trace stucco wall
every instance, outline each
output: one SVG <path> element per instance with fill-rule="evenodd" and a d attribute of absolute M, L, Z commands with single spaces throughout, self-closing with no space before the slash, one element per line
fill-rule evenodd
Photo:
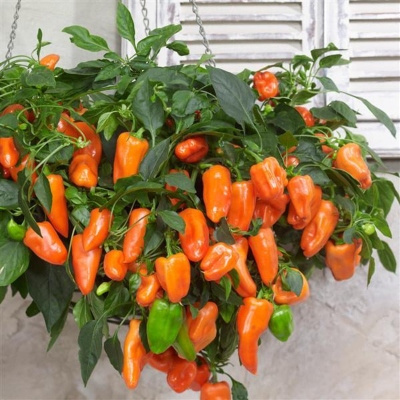
<path fill-rule="evenodd" d="M 400 399 L 399 362 L 399 319 L 400 287 L 399 276 L 385 271 L 379 264 L 370 287 L 366 287 L 366 269 L 359 268 L 355 277 L 347 282 L 336 283 L 328 272 L 317 271 L 310 282 L 312 295 L 308 302 L 294 307 L 296 329 L 288 343 L 280 343 L 268 333 L 264 335 L 259 354 L 260 362 L 259 375 L 255 378 L 239 367 L 236 354 L 229 372 L 248 387 L 251 400 L 284 399 Z M 191 392 L 178 395 L 171 392 L 165 381 L 165 375 L 145 367 L 138 389 L 133 392 L 127 391 L 120 377 L 103 355 L 86 389 L 81 384 L 77 343 L 78 330 L 72 318 L 67 321 L 66 328 L 52 350 L 46 354 L 48 336 L 41 315 L 28 320 L 24 312 L 29 303 L 17 297 L 12 298 L 9 293 L 0 308 L 0 399 L 4 400 L 119 399 L 197 399 L 199 394 Z M 37 28 L 42 28 L 45 40 L 54 42 L 43 53 L 56 52 L 62 55 L 61 66 L 68 67 L 85 58 L 85 52 L 71 45 L 67 35 L 61 32 L 63 27 L 76 24 L 85 25 L 92 33 L 106 37 L 111 49 L 118 49 L 120 44 L 115 34 L 115 0 L 91 1 L 23 0 L 14 54 L 29 53 L 35 46 Z M 16 1 L 0 0 L 0 53 L 4 57 Z M 399 261 L 399 231 L 400 209 L 397 204 L 388 218 L 395 234 L 391 242 Z M 398 165 L 391 164 L 391 168 L 399 169 Z M 121 331 L 121 341 L 125 332 Z"/>

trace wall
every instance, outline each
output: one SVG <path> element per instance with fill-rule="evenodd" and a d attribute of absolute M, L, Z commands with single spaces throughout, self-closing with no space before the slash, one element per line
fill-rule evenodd
<path fill-rule="evenodd" d="M 347 282 L 336 283 L 328 272 L 317 271 L 310 282 L 312 297 L 305 303 L 294 307 L 296 329 L 288 343 L 280 343 L 268 333 L 264 335 L 259 355 L 260 361 L 259 374 L 255 378 L 239 367 L 236 354 L 229 371 L 249 388 L 250 400 L 285 399 L 400 399 L 399 364 L 399 319 L 400 287 L 399 276 L 385 271 L 377 264 L 377 270 L 370 286 L 366 287 L 367 269 L 359 268 L 355 277 Z M 190 392 L 179 395 L 171 392 L 165 381 L 165 375 L 145 368 L 138 389 L 129 393 L 118 375 L 103 355 L 86 388 L 81 384 L 77 346 L 78 330 L 72 318 L 68 320 L 64 331 L 52 350 L 46 354 L 47 343 L 49 339 L 41 315 L 28 320 L 24 313 L 29 302 L 8 294 L 0 309 L 0 400 L 122 399 L 165 400 L 198 398 L 198 393 Z M 68 35 L 61 33 L 62 27 L 78 24 L 88 27 L 91 32 L 107 38 L 110 48 L 118 49 L 120 45 L 115 35 L 115 1 L 61 1 L 23 0 L 14 54 L 29 53 L 34 48 L 37 29 L 42 28 L 45 39 L 54 42 L 45 52 L 58 52 L 62 57 L 60 64 L 68 68 L 83 58 L 84 52 L 69 43 Z M 2 0 L 0 6 L 0 50 L 5 52 L 16 1 Z M 395 233 L 391 242 L 399 262 L 399 229 L 400 209 L 397 204 L 388 218 Z M 389 168 L 399 170 L 398 162 Z M 94 2 L 97 10 L 93 14 Z"/>

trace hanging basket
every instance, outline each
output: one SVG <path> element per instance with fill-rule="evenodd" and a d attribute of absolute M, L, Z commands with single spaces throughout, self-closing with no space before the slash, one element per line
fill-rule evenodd
<path fill-rule="evenodd" d="M 246 388 L 223 370 L 237 348 L 241 366 L 256 375 L 258 343 L 266 329 L 280 341 L 287 341 L 293 331 L 292 306 L 310 298 L 309 279 L 315 269 L 328 268 L 337 281 L 349 279 L 361 268 L 368 268 L 368 284 L 374 272 L 374 248 L 386 270 L 395 270 L 395 256 L 382 237 L 391 235 L 386 217 L 397 194 L 392 182 L 374 172 L 385 167 L 363 136 L 355 133 L 358 114 L 344 102 L 336 100 L 323 107 L 311 107 L 307 102 L 323 93 L 341 90 L 322 74 L 323 69 L 347 64 L 333 44 L 293 58 L 288 64 L 280 63 L 236 75 L 204 63 L 211 57 L 206 56 L 196 64 L 162 67 L 156 65 L 157 53 L 164 47 L 183 55 L 189 51 L 184 43 L 170 39 L 182 28 L 175 24 L 151 31 L 145 39 L 136 42 L 132 18 L 125 6 L 118 4 L 118 32 L 134 46 L 135 54 L 126 60 L 110 49 L 105 40 L 76 25 L 64 29 L 75 45 L 88 51 L 103 52 L 103 58 L 84 62 L 69 70 L 60 67 L 57 54 L 42 56 L 45 47 L 40 30 L 33 58 L 19 55 L 0 63 L 0 213 L 1 217 L 0 244 L 0 288 L 23 293 L 26 282 L 35 306 L 43 315 L 53 346 L 70 311 L 81 329 L 78 341 L 83 382 L 87 382 L 101 354 L 103 344 L 113 366 L 119 371 L 128 387 L 135 389 L 145 363 L 165 373 L 170 388 L 178 393 L 188 390 L 201 391 L 201 398 L 245 397 Z M 358 97 L 389 132 L 395 134 L 393 123 L 384 112 Z M 124 323 L 130 326 L 123 347 L 118 340 L 118 330 Z M 109 336 L 108 323 L 118 324 L 114 334 Z"/>

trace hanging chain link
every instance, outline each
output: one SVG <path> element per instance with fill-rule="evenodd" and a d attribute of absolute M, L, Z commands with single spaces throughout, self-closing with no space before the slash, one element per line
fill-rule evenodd
<path fill-rule="evenodd" d="M 16 9 L 13 22 L 11 26 L 12 30 L 11 31 L 9 43 L 8 42 L 7 49 L 8 49 L 6 54 L 5 59 L 8 60 L 12 57 L 12 51 L 14 47 L 14 41 L 16 37 L 16 33 L 17 27 L 18 27 L 17 22 L 19 18 L 19 11 L 21 7 L 21 0 L 17 0 Z"/>
<path fill-rule="evenodd" d="M 143 20 L 146 36 L 149 36 L 150 31 L 148 15 L 148 11 L 146 5 L 146 0 L 140 0 L 140 2 L 142 9 Z"/>
<path fill-rule="evenodd" d="M 195 0 L 191 0 L 192 6 L 192 10 L 196 17 L 196 21 L 199 27 L 199 32 L 202 37 L 203 41 L 204 42 L 202 42 L 205 48 L 205 54 L 212 55 L 213 55 L 212 50 L 211 52 L 210 46 L 204 27 L 202 20 L 200 16 L 197 4 Z M 213 58 L 207 61 L 209 62 L 207 63 L 214 67 L 216 66 L 215 60 Z"/>

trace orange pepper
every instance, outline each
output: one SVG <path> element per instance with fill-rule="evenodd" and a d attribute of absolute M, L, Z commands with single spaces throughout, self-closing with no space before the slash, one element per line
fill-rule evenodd
<path fill-rule="evenodd" d="M 208 382 L 202 385 L 200 395 L 200 400 L 232 400 L 231 391 L 229 385 L 226 381 L 221 381 L 219 382 Z"/>
<path fill-rule="evenodd" d="M 89 224 L 85 228 L 82 233 L 83 239 L 83 244 L 85 251 L 89 251 L 102 246 L 107 237 L 114 218 L 112 212 L 107 209 L 100 210 L 100 208 L 94 208 L 90 213 L 90 217 Z"/>
<path fill-rule="evenodd" d="M 106 253 L 103 261 L 104 271 L 105 275 L 110 279 L 114 281 L 122 281 L 125 277 L 128 270 L 128 264 L 124 262 L 124 256 L 122 250 L 113 249 Z"/>
<path fill-rule="evenodd" d="M 176 157 L 181 161 L 185 163 L 197 163 L 207 155 L 209 148 L 206 138 L 203 136 L 193 136 L 184 140 L 177 144 L 174 151 Z"/>
<path fill-rule="evenodd" d="M 274 285 L 272 285 L 272 289 L 274 293 L 274 302 L 277 304 L 285 304 L 290 305 L 298 303 L 307 300 L 310 294 L 309 284 L 305 276 L 301 272 L 297 270 L 301 275 L 303 280 L 303 284 L 302 289 L 298 297 L 295 293 L 291 291 L 287 291 L 283 289 L 281 276 L 278 277 Z"/>
<path fill-rule="evenodd" d="M 75 151 L 72 157 L 76 157 L 78 155 L 85 154 L 89 155 L 93 158 L 97 165 L 99 165 L 101 160 L 102 154 L 102 143 L 99 135 L 95 131 L 94 127 L 84 122 L 74 122 L 73 126 L 79 134 L 85 141 L 89 141 L 89 143 L 84 147 Z"/>
<path fill-rule="evenodd" d="M 9 168 L 14 167 L 17 163 L 19 159 L 19 153 L 15 145 L 13 137 L 2 137 L 0 140 L 0 164 L 5 168 Z"/>
<path fill-rule="evenodd" d="M 69 167 L 69 178 L 71 182 L 75 185 L 79 187 L 90 188 L 97 186 L 98 178 L 98 165 L 94 159 L 88 154 L 80 154 L 75 156 L 74 156 Z"/>
<path fill-rule="evenodd" d="M 60 56 L 56 54 L 49 54 L 40 59 L 39 64 L 46 67 L 50 70 L 53 71 L 55 68 L 60 58 Z"/>
<path fill-rule="evenodd" d="M 21 162 L 13 167 L 9 168 L 10 174 L 12 179 L 16 182 L 17 182 L 18 178 L 18 173 L 26 168 L 29 171 L 33 171 L 33 170 L 36 166 L 36 164 L 33 158 L 31 158 L 29 154 L 27 154 L 22 158 Z M 36 172 L 32 172 L 31 175 L 31 180 L 33 184 L 34 184 L 38 176 Z"/>
<path fill-rule="evenodd" d="M 169 347 L 165 352 L 159 354 L 155 354 L 150 351 L 147 361 L 150 366 L 157 370 L 163 372 L 167 374 L 170 369 L 176 362 L 178 360 L 178 356 L 176 352 L 173 347 Z"/>
<path fill-rule="evenodd" d="M 200 391 L 203 385 L 208 382 L 208 381 L 210 377 L 210 369 L 208 363 L 205 358 L 201 357 L 198 357 L 197 370 L 195 378 L 190 387 L 191 390 L 196 391 Z"/>
<path fill-rule="evenodd" d="M 51 174 L 47 176 L 52 196 L 52 201 L 51 208 L 50 212 L 46 212 L 49 219 L 56 231 L 66 238 L 68 237 L 69 231 L 69 223 L 67 203 L 65 195 L 65 191 L 64 182 L 62 176 L 57 174 Z"/>
<path fill-rule="evenodd" d="M 161 286 L 156 273 L 148 275 L 147 269 L 144 265 L 138 270 L 141 275 L 141 282 L 139 287 L 136 293 L 136 300 L 139 305 L 143 307 L 147 307 L 151 305 L 157 297 L 157 295 L 161 287 Z"/>
<path fill-rule="evenodd" d="M 185 176 L 190 177 L 189 172 L 185 170 L 171 169 L 169 172 L 169 174 L 179 173 L 183 173 Z M 172 196 L 169 196 L 171 203 L 174 206 L 181 201 L 180 199 Z M 177 191 L 177 187 L 169 185 L 170 184 L 165 184 L 165 189 L 171 191 L 171 192 L 175 192 Z"/>
<path fill-rule="evenodd" d="M 301 106 L 296 106 L 295 108 L 299 113 L 302 117 L 307 127 L 311 127 L 314 126 L 315 122 L 314 118 L 310 111 L 305 107 Z"/>
<path fill-rule="evenodd" d="M 257 71 L 254 75 L 253 79 L 254 87 L 257 91 L 259 95 L 258 100 L 263 101 L 277 96 L 279 92 L 279 84 L 278 80 L 275 75 L 271 72 L 267 71 Z"/>
<path fill-rule="evenodd" d="M 197 364 L 193 361 L 188 361 L 184 359 L 178 358 L 172 365 L 168 372 L 167 377 L 167 382 L 170 387 L 177 393 L 181 393 L 190 388 L 196 376 L 197 370 Z"/>
<path fill-rule="evenodd" d="M 290 199 L 288 195 L 285 193 L 275 198 L 270 200 L 265 200 L 257 199 L 253 216 L 253 218 L 261 218 L 262 222 L 262 228 L 269 228 L 273 226 L 285 212 L 287 204 L 289 203 Z"/>

